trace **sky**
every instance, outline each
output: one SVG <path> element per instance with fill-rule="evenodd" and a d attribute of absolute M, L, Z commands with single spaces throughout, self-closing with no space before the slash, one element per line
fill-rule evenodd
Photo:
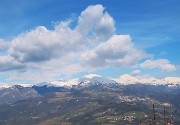
<path fill-rule="evenodd" d="M 180 77 L 180 57 L 179 59 L 180 47 L 180 4 L 179 0 L 150 0 L 152 1 L 139 0 L 66 0 L 0 0 L 0 83 L 32 83 L 44 81 L 49 81 L 63 79 L 71 79 L 83 76 L 89 74 L 97 74 L 106 77 L 116 78 L 124 74 L 128 74 L 139 77 L 153 77 L 157 78 L 172 77 Z"/>

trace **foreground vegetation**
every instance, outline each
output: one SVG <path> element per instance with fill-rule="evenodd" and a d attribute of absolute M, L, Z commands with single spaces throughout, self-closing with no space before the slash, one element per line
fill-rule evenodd
<path fill-rule="evenodd" d="M 153 116 L 152 107 L 152 103 L 156 103 L 156 110 L 157 124 L 163 124 L 163 106 L 165 103 L 159 99 L 159 100 L 153 96 L 153 92 L 151 95 L 141 95 L 138 93 L 128 94 L 132 92 L 126 93 L 128 88 L 108 87 L 104 87 L 96 87 L 96 89 L 89 88 L 83 89 L 73 89 L 68 92 L 56 92 L 46 93 L 37 98 L 20 101 L 12 104 L 0 106 L 0 124 L 3 125 L 57 125 L 130 125 L 128 124 L 137 125 L 149 125 L 151 121 L 151 117 Z M 180 111 L 178 107 L 170 102 L 166 102 L 167 114 L 167 119 L 170 120 L 170 116 L 173 115 L 174 125 L 180 125 Z"/>

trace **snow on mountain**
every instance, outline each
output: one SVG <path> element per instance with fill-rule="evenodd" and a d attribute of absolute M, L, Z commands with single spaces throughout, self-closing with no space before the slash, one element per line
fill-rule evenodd
<path fill-rule="evenodd" d="M 145 84 L 149 84 L 156 85 L 162 84 L 160 79 L 156 79 L 152 77 L 148 78 L 145 78 L 139 79 L 139 83 Z"/>
<path fill-rule="evenodd" d="M 7 88 L 0 89 L 0 104 L 12 103 L 17 101 L 26 99 L 30 98 L 34 98 L 39 96 L 38 94 L 33 88 L 29 87 L 24 87 L 19 85 L 15 85 Z"/>
<path fill-rule="evenodd" d="M 178 77 L 168 77 L 161 79 L 157 79 L 152 77 L 148 78 L 139 78 L 131 76 L 127 74 L 123 74 L 125 75 L 122 75 L 118 78 L 112 78 L 112 80 L 114 80 L 120 84 L 124 85 L 135 84 L 139 83 L 140 84 L 144 84 L 159 85 L 164 85 L 173 86 L 180 85 L 180 78 Z"/>
<path fill-rule="evenodd" d="M 33 85 L 26 83 L 20 83 L 22 84 L 17 84 L 24 87 L 31 87 Z"/>
<path fill-rule="evenodd" d="M 125 75 L 122 75 L 118 78 L 113 78 L 111 79 L 121 84 L 126 85 L 138 83 L 138 79 L 135 77 L 133 77 L 127 74 L 123 74 Z"/>
<path fill-rule="evenodd" d="M 58 85 L 53 84 L 49 82 L 41 82 L 43 83 L 39 83 L 34 86 L 36 86 L 40 87 L 45 86 L 50 87 L 55 86 L 53 87 L 58 87 Z"/>
<path fill-rule="evenodd" d="M 175 84 L 180 84 L 180 78 L 178 77 L 167 77 L 161 80 L 163 84 L 164 83 Z"/>
<path fill-rule="evenodd" d="M 116 81 L 105 78 L 99 75 L 93 74 L 88 74 L 90 75 L 86 75 L 83 77 L 78 79 L 74 79 L 67 81 L 63 80 L 53 81 L 49 83 L 52 85 L 67 87 L 71 87 L 76 85 L 85 86 L 91 85 L 104 84 L 110 84 L 117 83 Z"/>
<path fill-rule="evenodd" d="M 88 74 L 90 75 L 85 75 L 84 77 L 77 79 L 73 79 L 68 81 L 64 80 L 60 80 L 49 82 L 45 82 L 37 84 L 36 86 L 44 86 L 46 85 L 48 87 L 52 86 L 56 87 L 60 87 L 71 88 L 71 87 L 79 85 L 80 86 L 87 86 L 91 85 L 106 84 L 118 84 L 122 85 L 139 84 L 143 84 L 158 85 L 162 85 L 175 86 L 180 85 L 180 78 L 178 77 L 168 77 L 161 79 L 157 79 L 152 77 L 146 78 L 136 77 L 126 74 L 122 75 L 118 78 L 112 78 L 108 79 L 96 74 Z"/>
<path fill-rule="evenodd" d="M 9 88 L 13 88 L 13 85 L 12 84 L 8 84 L 0 83 L 0 87 L 1 91 L 3 89 Z M 23 87 L 31 87 L 33 85 L 26 83 L 22 83 L 20 84 L 16 84 Z"/>
<path fill-rule="evenodd" d="M 83 86 L 84 85 L 91 85 L 106 84 L 116 84 L 117 82 L 113 80 L 105 78 L 99 75 L 94 74 L 91 74 L 87 75 L 79 79 L 79 85 Z"/>
<path fill-rule="evenodd" d="M 12 87 L 10 85 L 2 83 L 0 83 L 0 89 Z"/>
<path fill-rule="evenodd" d="M 61 80 L 49 82 L 52 84 L 58 86 L 71 87 L 74 85 L 78 85 L 79 84 L 79 80 L 77 79 L 73 79 L 69 81 Z"/>

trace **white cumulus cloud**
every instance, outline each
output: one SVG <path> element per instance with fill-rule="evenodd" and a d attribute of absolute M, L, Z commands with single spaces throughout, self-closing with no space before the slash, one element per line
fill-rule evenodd
<path fill-rule="evenodd" d="M 176 70 L 176 69 L 175 65 L 171 64 L 169 60 L 165 59 L 159 59 L 155 60 L 147 60 L 143 63 L 140 64 L 140 67 L 146 69 L 160 68 L 162 70 L 168 71 L 172 71 Z"/>
<path fill-rule="evenodd" d="M 94 5 L 88 7 L 82 11 L 78 18 L 77 23 L 73 29 L 70 25 L 73 20 L 61 21 L 54 26 L 54 29 L 50 30 L 43 26 L 38 26 L 35 28 L 28 31 L 24 32 L 17 36 L 12 39 L 8 44 L 2 39 L 0 39 L 0 50 L 3 50 L 3 56 L 0 56 L 0 72 L 4 71 L 19 70 L 23 69 L 23 72 L 10 72 L 8 79 L 17 79 L 17 76 L 24 76 L 20 79 L 31 79 L 40 80 L 40 78 L 53 77 L 65 74 L 73 74 L 84 71 L 91 70 L 90 68 L 82 67 L 80 58 L 82 54 L 87 52 L 91 48 L 96 47 L 100 43 L 110 38 L 115 32 L 115 26 L 114 19 L 107 13 L 102 5 Z M 4 50 L 6 47 L 6 53 Z"/>
<path fill-rule="evenodd" d="M 78 48 L 78 45 L 81 45 L 82 39 L 81 41 L 81 37 L 79 33 L 69 28 L 67 22 L 62 22 L 55 27 L 55 30 L 51 31 L 47 29 L 43 26 L 40 26 L 35 29 L 28 32 L 24 33 L 13 39 L 9 50 L 9 54 L 13 57 L 20 62 L 34 62 L 51 60 L 53 58 L 59 57 L 63 56 L 66 52 L 71 51 L 73 51 Z"/>
<path fill-rule="evenodd" d="M 101 67 L 109 65 L 115 66 L 116 67 L 131 66 L 135 65 L 137 62 L 143 58 L 144 58 L 148 55 L 146 53 L 140 50 L 136 49 L 136 48 L 132 42 L 130 36 L 128 35 L 113 35 L 110 39 L 105 42 L 100 43 L 100 44 L 93 49 L 83 54 L 81 58 L 84 63 L 90 65 L 88 66 L 97 67 Z"/>
<path fill-rule="evenodd" d="M 0 72 L 10 71 L 8 77 L 11 81 L 19 79 L 24 80 L 36 80 L 40 81 L 46 79 L 50 80 L 57 77 L 61 75 L 65 75 L 74 74 L 81 72 L 95 71 L 99 68 L 106 67 L 126 67 L 137 65 L 140 60 L 147 57 L 148 54 L 142 50 L 138 49 L 133 43 L 131 39 L 130 35 L 122 35 L 116 34 L 115 21 L 102 5 L 93 5 L 88 7 L 80 13 L 77 22 L 73 23 L 74 25 L 72 29 L 71 24 L 74 20 L 60 21 L 54 27 L 54 29 L 49 29 L 44 26 L 38 26 L 28 31 L 24 32 L 13 38 L 10 42 L 6 42 L 2 39 L 0 39 L 0 51 L 3 50 L 3 55 L 0 55 Z M 160 68 L 163 70 L 175 70 L 175 66 L 171 64 L 167 60 L 155 61 L 147 60 L 146 62 L 140 65 L 143 68 Z M 11 72 L 11 70 L 15 71 L 22 70 L 23 68 L 23 72 Z M 138 71 L 137 71 L 132 74 L 138 74 Z M 162 65 L 157 64 L 162 62 Z"/>
<path fill-rule="evenodd" d="M 81 34 L 88 35 L 90 33 L 93 37 L 93 39 L 98 38 L 98 40 L 109 38 L 112 34 L 114 34 L 115 29 L 114 22 L 113 18 L 106 12 L 104 12 L 104 8 L 105 9 L 102 5 L 93 5 L 95 6 L 91 6 L 87 7 L 84 11 L 82 11 L 80 16 L 79 17 L 78 24 L 76 28 Z"/>
<path fill-rule="evenodd" d="M 5 72 L 3 71 L 12 70 L 21 70 L 25 68 L 25 65 L 24 65 L 20 63 L 10 56 L 6 55 L 8 56 L 0 56 L 0 71 Z"/>
<path fill-rule="evenodd" d="M 139 74 L 142 72 L 140 70 L 135 70 L 130 73 L 134 76 L 140 75 Z"/>

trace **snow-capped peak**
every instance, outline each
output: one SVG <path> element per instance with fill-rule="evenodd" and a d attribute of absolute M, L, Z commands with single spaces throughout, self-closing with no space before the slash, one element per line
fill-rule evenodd
<path fill-rule="evenodd" d="M 85 86 L 101 84 L 105 84 L 116 83 L 114 80 L 106 79 L 108 78 L 103 78 L 102 76 L 95 74 L 88 74 L 90 75 L 86 75 L 81 78 L 77 79 L 73 79 L 68 81 L 63 80 L 59 80 L 50 82 L 51 84 L 59 86 L 67 87 L 71 87 L 75 85 Z"/>
<path fill-rule="evenodd" d="M 32 85 L 27 83 L 23 83 L 21 84 L 17 84 L 24 87 L 31 87 Z"/>
<path fill-rule="evenodd" d="M 107 84 L 118 83 L 116 81 L 106 78 L 103 77 L 99 75 L 95 74 L 90 74 L 88 75 L 87 75 L 79 79 L 79 83 L 81 83 L 78 85 L 84 86 L 82 85 L 87 85 L 85 86 L 90 85 L 105 84 Z"/>
<path fill-rule="evenodd" d="M 77 79 L 73 79 L 68 81 L 62 80 L 60 80 L 49 82 L 53 85 L 67 87 L 71 87 L 75 85 L 76 87 L 76 85 L 85 86 L 93 85 L 102 84 L 108 84 L 117 83 L 116 81 L 102 77 L 102 76 L 95 74 L 88 74 L 90 75 L 86 75 L 81 78 Z"/>
<path fill-rule="evenodd" d="M 122 75 L 118 78 L 113 78 L 111 79 L 119 83 L 120 84 L 124 85 L 128 85 L 132 84 L 141 83 L 139 79 L 130 75 L 127 74 L 123 74 L 125 75 Z"/>
<path fill-rule="evenodd" d="M 79 83 L 78 79 L 73 79 L 68 81 L 64 80 L 60 80 L 49 82 L 52 84 L 58 86 L 71 87 L 74 85 L 77 85 Z"/>
<path fill-rule="evenodd" d="M 146 78 L 142 78 L 131 76 L 127 74 L 123 74 L 125 75 L 122 75 L 118 78 L 112 78 L 112 80 L 114 80 L 119 83 L 125 85 L 134 84 L 138 83 L 143 84 L 160 85 L 180 85 L 180 78 L 178 77 L 168 77 L 161 79 L 157 79 L 152 77 Z"/>
<path fill-rule="evenodd" d="M 43 83 L 39 83 L 35 86 L 39 86 L 39 87 L 43 86 L 52 87 L 52 86 L 56 87 L 58 86 L 49 82 L 41 82 Z"/>
<path fill-rule="evenodd" d="M 163 83 L 176 84 L 180 84 L 180 78 L 178 77 L 167 77 L 161 80 Z"/>
<path fill-rule="evenodd" d="M 105 78 L 99 75 L 95 74 L 88 74 L 90 75 L 86 75 L 81 78 L 77 79 L 73 79 L 68 81 L 64 80 L 59 80 L 50 82 L 46 82 L 37 84 L 37 86 L 42 86 L 47 85 L 47 87 L 53 86 L 56 87 L 67 87 L 67 88 L 79 85 L 80 86 L 88 86 L 93 85 L 106 84 L 118 84 L 118 83 L 122 85 L 138 84 L 142 84 L 159 85 L 177 86 L 180 86 L 180 78 L 178 77 L 167 77 L 162 79 L 158 79 L 153 77 L 146 77 L 139 76 L 137 77 L 126 74 L 122 75 L 118 78 Z"/>
<path fill-rule="evenodd" d="M 7 88 L 8 88 L 12 86 L 7 84 L 1 83 L 0 84 L 0 89 Z"/>

